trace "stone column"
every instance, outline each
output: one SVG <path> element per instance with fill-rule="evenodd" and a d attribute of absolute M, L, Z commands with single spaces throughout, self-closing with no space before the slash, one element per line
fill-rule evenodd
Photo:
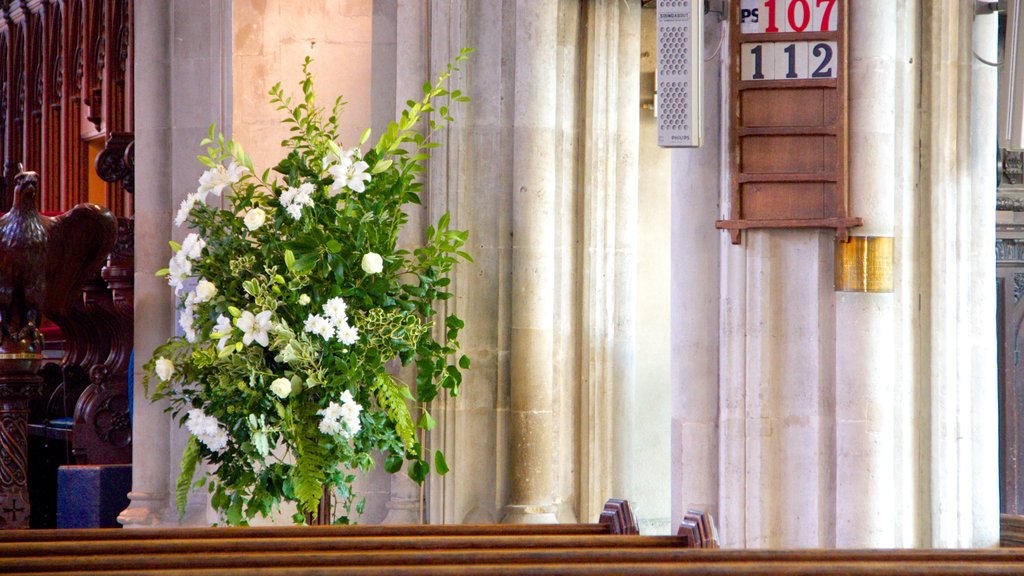
<path fill-rule="evenodd" d="M 972 3 L 922 3 L 921 186 L 924 229 L 919 250 L 928 263 L 921 269 L 925 336 L 922 364 L 925 434 L 921 440 L 930 465 L 921 473 L 929 489 L 922 505 L 930 520 L 922 534 L 924 544 L 936 547 L 995 546 L 998 542 L 997 392 L 996 387 L 994 220 L 995 186 L 994 174 L 996 105 L 995 72 L 974 62 L 972 51 L 991 61 L 996 58 L 995 15 L 974 16 Z"/>
<path fill-rule="evenodd" d="M 554 300 L 555 295 L 553 246 L 555 177 L 552 168 L 557 92 L 555 59 L 556 55 L 558 2 L 554 0 L 520 0 L 515 7 L 516 42 L 513 161 L 513 213 L 510 416 L 510 492 L 503 523 L 556 523 L 553 495 L 555 464 L 552 459 L 554 437 L 552 403 L 553 390 L 552 359 Z"/>
<path fill-rule="evenodd" d="M 586 80 L 586 89 L 576 94 L 585 113 L 582 144 L 582 185 L 578 194 L 583 250 L 580 270 L 582 321 L 580 340 L 583 357 L 581 420 L 585 432 L 580 441 L 584 456 L 580 516 L 585 519 L 595 519 L 609 497 L 633 499 L 634 458 L 641 438 L 635 418 L 635 360 L 636 274 L 638 193 L 640 22 L 639 11 L 614 3 L 594 3 L 588 6 L 586 29 L 586 65 L 581 76 Z M 664 433 L 664 425 L 661 430 L 644 428 L 654 434 Z"/>
<path fill-rule="evenodd" d="M 373 25 L 374 31 L 374 74 L 381 70 L 394 70 L 394 77 L 374 79 L 373 107 L 374 134 L 382 134 L 390 121 L 395 120 L 405 107 L 406 100 L 419 99 L 428 66 L 424 46 L 425 26 L 419 25 L 424 21 L 426 9 L 424 3 L 406 0 L 390 3 L 374 3 Z M 382 524 L 417 524 L 421 522 L 422 500 L 420 487 L 403 472 L 389 476 L 390 497 L 385 506 L 387 511 Z M 410 220 L 403 228 L 399 241 L 401 247 L 410 250 L 423 244 L 424 210 L 422 204 L 405 207 Z M 401 370 L 399 376 L 404 382 L 415 383 L 415 369 L 411 366 Z M 398 22 L 415 24 L 398 27 Z M 380 58 L 389 60 L 377 65 Z"/>
<path fill-rule="evenodd" d="M 153 271 L 164 267 L 168 259 L 166 247 L 173 215 L 170 179 L 172 164 L 169 153 L 172 147 L 171 98 L 171 5 L 159 0 L 138 0 L 135 5 L 136 33 L 135 63 L 136 171 L 150 176 L 137 179 L 135 197 L 136 220 L 135 297 L 136 322 L 142 324 L 134 330 L 136 355 L 134 380 L 132 488 L 129 507 L 120 513 L 118 521 L 127 527 L 155 525 L 162 520 L 169 507 L 170 484 L 169 441 L 170 418 L 164 411 L 165 405 L 151 402 L 145 395 L 143 366 L 150 358 L 151 351 L 174 332 L 174 317 L 171 293 L 162 279 L 155 277 Z"/>
<path fill-rule="evenodd" d="M 136 170 L 147 177 L 138 179 L 135 196 L 136 215 L 135 338 L 136 355 L 133 418 L 133 481 L 129 507 L 119 515 L 118 521 L 129 527 L 179 522 L 173 509 L 173 483 L 179 472 L 177 463 L 187 435 L 164 411 L 164 404 L 151 402 L 145 395 L 143 365 L 150 359 L 152 350 L 176 332 L 173 294 L 163 278 L 154 277 L 155 271 L 165 267 L 170 256 L 167 241 L 173 237 L 180 241 L 187 231 L 173 227 L 173 217 L 183 196 L 194 190 L 203 167 L 195 160 L 199 142 L 206 134 L 210 123 L 215 121 L 220 129 L 230 132 L 231 86 L 231 0 L 138 0 L 135 5 L 136 25 Z M 191 516 L 185 522 L 206 523 L 206 507 L 197 501 L 190 503 Z"/>
<path fill-rule="evenodd" d="M 672 526 L 678 527 L 688 506 L 698 506 L 717 515 L 718 486 L 719 337 L 720 247 L 724 236 L 713 224 L 719 218 L 722 162 L 721 75 L 725 72 L 728 53 L 704 63 L 703 120 L 703 147 L 672 151 L 672 260 L 670 313 L 672 317 L 670 334 L 672 389 L 671 435 L 672 451 L 672 491 L 671 506 Z M 719 22 L 714 15 L 705 18 L 706 40 L 717 43 L 728 30 L 728 22 Z M 723 411 L 723 419 L 732 418 L 732 414 Z"/>
<path fill-rule="evenodd" d="M 909 382 L 900 377 L 896 360 L 899 349 L 911 356 L 914 351 L 901 348 L 895 328 L 897 296 L 892 289 L 882 293 L 836 292 L 836 374 L 835 378 L 836 474 L 836 547 L 887 547 L 896 545 L 894 515 L 897 494 L 903 506 L 913 505 L 913 494 L 900 494 L 895 457 L 899 442 L 895 434 L 896 414 L 910 407 Z M 869 0 L 849 3 L 849 92 L 849 198 L 852 214 L 863 219 L 864 225 L 850 232 L 858 237 L 895 238 L 896 197 L 913 192 L 898 177 L 896 167 L 914 156 L 896 130 L 913 128 L 905 120 L 913 111 L 906 96 L 909 86 L 897 80 L 913 72 L 906 44 L 900 44 L 910 30 L 903 28 L 905 5 L 885 0 Z"/>
<path fill-rule="evenodd" d="M 992 158 L 996 155 L 998 122 L 997 116 L 998 70 L 973 57 L 970 61 L 971 79 L 970 133 L 971 137 L 971 192 L 967 198 L 973 216 L 971 229 L 966 239 L 966 260 L 970 267 L 964 274 L 967 285 L 967 297 L 962 301 L 972 309 L 964 318 L 968 326 L 959 329 L 960 342 L 970 350 L 972 379 L 970 406 L 972 466 L 967 471 L 972 476 L 970 499 L 971 505 L 970 534 L 959 543 L 966 546 L 985 547 L 998 545 L 999 535 L 998 412 L 996 319 L 995 268 L 995 208 L 997 184 L 996 172 L 992 169 Z M 996 13 L 974 17 L 970 43 L 982 58 L 994 63 L 998 57 L 998 18 Z M 975 294 L 987 295 L 979 300 L 973 299 Z"/>

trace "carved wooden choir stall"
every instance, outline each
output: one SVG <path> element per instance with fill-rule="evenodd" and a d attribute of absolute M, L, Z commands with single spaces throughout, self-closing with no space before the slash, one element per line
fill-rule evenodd
<path fill-rule="evenodd" d="M 133 169 L 134 149 L 132 96 L 133 0 L 0 0 L 0 149 L 4 158 L 0 175 L 0 214 L 9 212 L 4 221 L 32 219 L 51 232 L 44 261 L 62 269 L 38 268 L 36 282 L 51 283 L 44 306 L 35 308 L 20 295 L 14 305 L 44 313 L 30 322 L 46 336 L 45 351 L 49 364 L 35 357 L 32 364 L 43 364 L 32 387 L 3 385 L 0 390 L 12 399 L 0 402 L 0 493 L 17 497 L 0 496 L 0 527 L 28 526 L 29 506 L 24 486 L 27 467 L 32 467 L 33 526 L 53 526 L 57 465 L 72 463 L 130 463 L 131 454 L 128 384 L 133 320 Z M 92 203 L 91 213 L 106 215 L 105 233 L 70 231 L 77 214 L 71 208 L 84 203 Z M 104 246 L 75 277 L 62 280 L 63 292 L 53 291 L 54 274 L 71 272 L 67 266 L 54 263 L 83 257 L 80 251 L 96 242 Z M 14 211 L 16 175 L 23 169 L 38 172 L 33 193 L 22 192 L 19 209 Z M 5 266 L 0 267 L 0 287 L 26 283 Z M 28 318 L 19 318 L 13 327 L 22 330 Z M 9 447 L 32 445 L 27 454 Z M 55 240 L 52 230 L 69 231 Z M 27 215 L 35 210 L 54 218 Z"/>

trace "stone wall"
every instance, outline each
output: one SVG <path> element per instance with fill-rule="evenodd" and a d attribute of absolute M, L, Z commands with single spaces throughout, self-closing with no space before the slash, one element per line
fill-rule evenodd
<path fill-rule="evenodd" d="M 298 84 L 302 78 L 301 66 L 306 56 L 313 57 L 319 104 L 329 109 L 338 95 L 343 95 L 347 104 L 342 120 L 342 141 L 345 146 L 354 146 L 371 121 L 372 2 L 365 0 L 234 0 L 232 13 L 234 38 L 232 60 L 234 72 L 233 121 L 231 129 L 234 138 L 242 143 L 257 167 L 270 167 L 280 159 L 279 144 L 288 134 L 287 127 L 281 123 L 281 115 L 269 101 L 268 91 L 279 81 L 289 94 L 302 94 Z"/>

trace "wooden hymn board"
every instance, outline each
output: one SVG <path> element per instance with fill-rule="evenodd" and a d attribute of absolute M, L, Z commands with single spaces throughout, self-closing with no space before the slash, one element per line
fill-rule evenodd
<path fill-rule="evenodd" d="M 730 39 L 732 57 L 729 78 L 731 208 L 729 219 L 716 222 L 717 227 L 728 230 L 735 245 L 740 242 L 742 230 L 758 228 L 834 228 L 842 241 L 847 240 L 850 228 L 861 224 L 861 219 L 848 216 L 847 195 L 847 0 L 743 0 L 731 2 Z"/>

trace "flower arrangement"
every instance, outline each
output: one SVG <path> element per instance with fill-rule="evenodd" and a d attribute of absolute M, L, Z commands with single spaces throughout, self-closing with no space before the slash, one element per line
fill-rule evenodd
<path fill-rule="evenodd" d="M 337 135 L 344 101 L 339 97 L 329 111 L 317 106 L 309 58 L 303 67 L 302 98 L 295 102 L 276 84 L 270 94 L 293 134 L 282 143 L 288 154 L 273 168 L 258 175 L 242 147 L 211 128 L 199 161 L 207 167 L 196 190 L 181 203 L 174 224 L 193 229 L 180 244 L 171 242 L 173 255 L 164 274 L 178 301 L 181 333 L 156 349 L 147 367 L 146 388 L 152 399 L 166 399 L 173 416 L 190 431 L 176 488 L 178 511 L 183 513 L 190 488 L 206 486 L 212 505 L 228 524 L 246 524 L 257 515 L 268 516 L 286 502 L 297 504 L 296 523 L 316 512 L 325 488 L 337 495 L 335 522 L 347 523 L 356 497 L 352 490 L 355 470 L 371 468 L 373 451 L 385 453 L 384 468 L 394 474 L 405 466 L 410 477 L 421 483 L 432 468 L 441 475 L 449 470 L 442 453 L 425 448 L 421 432 L 436 425 L 425 406 L 443 390 L 456 397 L 468 357 L 458 355 L 461 321 L 456 315 L 438 316 L 434 303 L 450 298 L 448 274 L 459 260 L 472 261 L 462 249 L 468 232 L 450 229 L 447 213 L 427 229 L 425 245 L 410 251 L 397 248 L 398 231 L 408 221 L 402 207 L 420 202 L 422 163 L 436 144 L 420 131 L 420 122 L 431 113 L 430 132 L 452 120 L 448 108 L 435 103 L 468 101 L 459 91 L 445 88 L 455 67 L 451 65 L 434 83 L 426 83 L 422 100 L 412 102 L 371 148 L 361 153 L 371 131 L 364 132 L 358 147 L 343 148 Z M 385 368 L 392 359 L 416 366 L 415 392 Z M 209 472 L 194 482 L 198 463 L 207 462 Z M 470 50 L 464 50 L 455 61 L 465 60 Z"/>

